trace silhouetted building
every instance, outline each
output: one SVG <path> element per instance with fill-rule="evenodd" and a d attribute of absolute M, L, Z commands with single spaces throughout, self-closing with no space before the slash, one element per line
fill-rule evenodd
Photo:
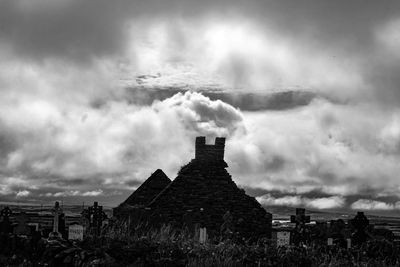
<path fill-rule="evenodd" d="M 113 209 L 113 215 L 117 217 L 127 216 L 136 210 L 146 207 L 166 186 L 172 182 L 167 176 L 161 169 L 158 169 L 140 186 L 122 203 L 117 207 Z"/>
<path fill-rule="evenodd" d="M 270 236 L 272 215 L 266 212 L 256 199 L 245 194 L 244 189 L 239 189 L 225 168 L 229 166 L 224 160 L 225 138 L 216 138 L 213 145 L 206 144 L 206 137 L 196 137 L 195 158 L 180 170 L 177 177 L 164 188 L 148 205 L 143 204 L 152 196 L 142 198 L 147 200 L 136 204 L 144 205 L 137 209 L 123 210 L 124 203 L 128 202 L 129 198 L 113 211 L 117 217 L 129 216 L 131 220 L 138 217 L 143 218 L 142 214 L 145 213 L 146 220 L 153 224 L 170 224 L 177 228 L 201 226 L 207 228 L 207 232 L 211 235 L 219 235 L 226 231 L 226 218 L 224 222 L 224 215 L 229 214 L 230 220 L 229 231 L 242 236 L 251 237 Z M 166 181 L 165 177 L 155 179 L 155 182 Z M 141 190 L 142 186 L 137 189 L 139 195 L 148 190 Z M 137 199 L 134 192 L 130 198 Z M 146 188 L 145 183 L 153 177 L 151 177 L 142 185 Z"/>

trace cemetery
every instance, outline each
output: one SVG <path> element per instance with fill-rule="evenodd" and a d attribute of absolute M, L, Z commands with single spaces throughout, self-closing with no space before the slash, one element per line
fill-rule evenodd
<path fill-rule="evenodd" d="M 47 232 L 42 230 L 40 223 L 38 228 L 31 225 L 29 215 L 22 213 L 15 216 L 10 208 L 3 208 L 1 212 L 0 255 L 0 266 L 48 266 L 211 266 L 275 266 L 359 266 L 342 264 L 375 262 L 381 266 L 397 266 L 400 262 L 400 253 L 399 246 L 395 244 L 393 233 L 374 228 L 364 214 L 360 212 L 347 222 L 340 219 L 326 222 L 316 222 L 307 216 L 305 209 L 298 209 L 286 226 L 273 226 L 271 238 L 261 238 L 257 240 L 245 239 L 239 234 L 235 234 L 235 229 L 231 222 L 233 217 L 226 213 L 224 219 L 226 223 L 220 228 L 232 230 L 217 238 L 208 235 L 206 227 L 201 226 L 193 231 L 189 229 L 179 230 L 170 225 L 165 225 L 157 229 L 127 224 L 114 218 L 107 220 L 101 210 L 101 206 L 96 203 L 82 212 L 82 218 L 85 223 L 62 221 L 60 205 L 56 203 L 53 208 L 54 212 L 51 230 Z"/>
<path fill-rule="evenodd" d="M 342 219 L 332 220 L 314 220 L 304 208 L 297 208 L 284 224 L 273 222 L 272 214 L 268 212 L 253 198 L 237 187 L 226 169 L 227 165 L 224 159 L 224 138 L 217 138 L 214 145 L 206 145 L 204 137 L 197 137 L 195 158 L 182 168 L 172 182 L 162 170 L 157 170 L 123 202 L 113 210 L 113 215 L 108 217 L 102 205 L 95 201 L 92 206 L 82 207 L 80 215 L 66 215 L 65 207 L 58 202 L 46 212 L 32 212 L 2 207 L 0 214 L 0 266 L 359 266 L 367 263 L 371 266 L 400 266 L 400 249 L 397 236 L 389 229 L 372 223 L 363 212 L 357 212 L 353 218 L 346 221 Z"/>

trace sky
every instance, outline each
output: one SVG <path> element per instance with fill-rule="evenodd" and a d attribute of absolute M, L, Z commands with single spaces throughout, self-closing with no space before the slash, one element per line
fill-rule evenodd
<path fill-rule="evenodd" d="M 361 0 L 339 1 L 317 0 L 204 0 L 134 0 L 0 0 L 0 203 L 18 203 L 41 204 L 60 200 L 68 204 L 97 201 L 106 206 L 117 206 L 159 167 L 173 180 L 180 168 L 194 157 L 194 141 L 196 136 L 206 136 L 210 144 L 217 135 L 227 137 L 225 159 L 235 182 L 264 205 L 302 206 L 310 209 L 381 210 L 400 215 L 400 48 L 400 2 L 393 0 Z"/>

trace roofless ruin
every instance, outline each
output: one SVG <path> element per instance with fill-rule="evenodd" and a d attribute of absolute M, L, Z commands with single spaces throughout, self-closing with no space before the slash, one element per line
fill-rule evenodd
<path fill-rule="evenodd" d="M 225 138 L 217 137 L 214 145 L 206 144 L 206 137 L 197 137 L 195 145 L 195 158 L 181 168 L 176 178 L 172 181 L 159 169 L 152 174 L 138 189 L 114 210 L 114 216 L 120 219 L 128 219 L 132 222 L 145 221 L 153 225 L 160 224 L 170 224 L 177 228 L 187 227 L 191 228 L 197 226 L 206 227 L 210 234 L 218 235 L 229 226 L 234 231 L 246 237 L 257 237 L 270 236 L 272 215 L 266 212 L 256 199 L 247 195 L 243 189 L 239 189 L 226 169 L 228 166 L 224 159 Z"/>

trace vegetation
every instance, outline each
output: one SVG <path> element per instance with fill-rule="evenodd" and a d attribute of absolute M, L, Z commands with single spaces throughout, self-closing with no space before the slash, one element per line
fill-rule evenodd
<path fill-rule="evenodd" d="M 259 240 L 253 243 L 232 236 L 210 241 L 205 244 L 200 244 L 188 229 L 179 231 L 167 226 L 157 230 L 150 229 L 145 225 L 139 225 L 135 227 L 129 227 L 125 224 L 119 224 L 104 230 L 101 237 L 89 236 L 82 242 L 75 243 L 59 240 L 33 240 L 19 237 L 3 236 L 0 245 L 0 266 L 400 266 L 400 255 L 399 250 L 387 241 L 375 241 L 366 243 L 360 247 L 348 250 L 337 247 L 317 246 L 277 248 L 268 240 Z"/>

